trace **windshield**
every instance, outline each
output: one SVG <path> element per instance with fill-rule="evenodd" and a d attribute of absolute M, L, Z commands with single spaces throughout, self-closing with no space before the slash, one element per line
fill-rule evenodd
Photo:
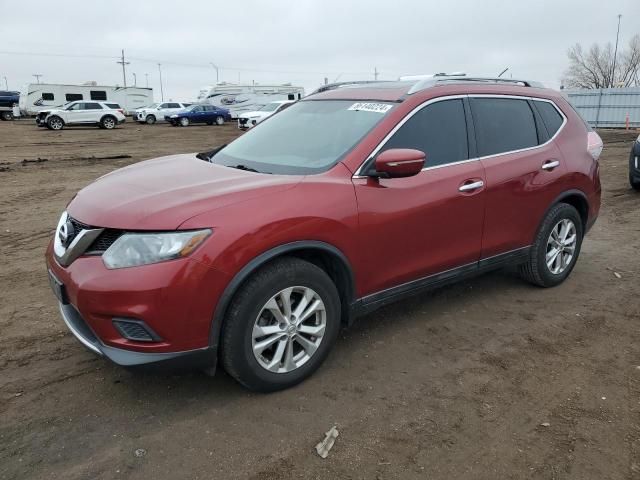
<path fill-rule="evenodd" d="M 243 166 L 263 173 L 286 174 L 305 174 L 322 172 L 330 168 L 382 119 L 393 105 L 383 103 L 365 104 L 344 100 L 323 100 L 321 101 L 303 101 L 295 104 L 252 129 L 221 150 L 211 159 L 212 163 L 234 167 Z M 379 108 L 371 108 L 372 104 Z"/>
<path fill-rule="evenodd" d="M 280 103 L 278 102 L 271 102 L 273 103 L 269 103 L 258 109 L 259 111 L 263 111 L 268 112 L 275 111 L 280 105 Z"/>

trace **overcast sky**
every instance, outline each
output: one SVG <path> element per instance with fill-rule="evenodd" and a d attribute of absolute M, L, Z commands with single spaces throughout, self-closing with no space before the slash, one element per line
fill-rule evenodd
<path fill-rule="evenodd" d="M 80 83 L 93 80 L 106 85 L 122 84 L 122 70 L 115 60 L 123 47 L 127 58 L 127 83 L 132 85 L 134 72 L 140 87 L 148 82 L 159 100 L 158 62 L 162 63 L 165 99 L 193 100 L 201 86 L 215 83 L 215 72 L 210 61 L 220 66 L 220 81 L 250 83 L 291 83 L 305 87 L 308 93 L 327 77 L 331 80 L 373 79 L 375 66 L 381 79 L 396 79 L 399 75 L 457 71 L 494 76 L 508 66 L 507 76 L 538 80 L 557 89 L 566 66 L 566 51 L 572 44 L 615 41 L 618 14 L 623 14 L 620 37 L 622 46 L 640 30 L 640 0 L 560 0 L 502 1 L 450 0 L 436 1 L 311 0 L 175 1 L 86 1 L 66 0 L 59 2 L 0 0 L 2 16 L 0 51 L 0 88 L 4 88 L 4 75 L 10 89 L 18 89 L 27 82 L 36 82 L 33 73 L 43 74 L 42 83 Z"/>

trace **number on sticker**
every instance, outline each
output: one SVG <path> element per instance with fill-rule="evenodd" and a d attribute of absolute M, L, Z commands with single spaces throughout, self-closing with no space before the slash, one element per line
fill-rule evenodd
<path fill-rule="evenodd" d="M 348 110 L 363 111 L 379 113 L 385 113 L 392 108 L 392 105 L 380 103 L 362 102 L 358 102 L 360 103 L 355 103 L 348 108 Z"/>

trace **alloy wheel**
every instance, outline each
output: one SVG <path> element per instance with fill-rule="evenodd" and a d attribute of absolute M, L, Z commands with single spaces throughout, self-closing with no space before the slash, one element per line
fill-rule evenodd
<path fill-rule="evenodd" d="M 545 261 L 550 272 L 556 275 L 563 273 L 571 263 L 574 256 L 577 243 L 577 236 L 575 224 L 569 219 L 565 218 L 558 222 L 551 231 L 547 243 Z"/>
<path fill-rule="evenodd" d="M 255 321 L 252 333 L 252 349 L 255 357 L 262 368 L 274 373 L 288 373 L 304 365 L 316 352 L 322 342 L 326 327 L 326 308 L 320 296 L 311 288 L 300 286 L 294 286 L 282 290 L 269 299 L 261 309 Z"/>

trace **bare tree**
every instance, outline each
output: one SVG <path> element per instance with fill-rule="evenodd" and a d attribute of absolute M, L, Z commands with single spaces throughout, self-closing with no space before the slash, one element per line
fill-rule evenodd
<path fill-rule="evenodd" d="M 614 55 L 612 45 L 609 43 L 602 47 L 596 43 L 586 52 L 581 45 L 577 44 L 568 50 L 569 65 L 563 81 L 564 85 L 570 88 L 584 88 L 588 89 L 597 88 L 640 86 L 638 77 L 640 68 L 640 35 L 635 35 L 624 50 L 619 51 L 614 73 Z"/>

